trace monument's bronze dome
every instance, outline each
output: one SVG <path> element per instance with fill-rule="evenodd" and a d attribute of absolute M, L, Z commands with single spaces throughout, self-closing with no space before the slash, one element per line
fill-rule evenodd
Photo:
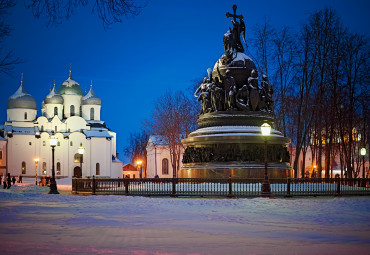
<path fill-rule="evenodd" d="M 236 85 L 238 89 L 244 85 L 248 85 L 248 79 L 251 75 L 251 71 L 254 69 L 257 70 L 256 66 L 252 59 L 248 57 L 248 56 L 241 52 L 235 52 L 233 59 L 228 63 L 227 59 L 224 54 L 216 63 L 213 68 L 212 77 L 219 77 L 218 70 L 222 75 L 226 75 L 226 71 L 230 69 L 230 75 L 234 77 Z"/>

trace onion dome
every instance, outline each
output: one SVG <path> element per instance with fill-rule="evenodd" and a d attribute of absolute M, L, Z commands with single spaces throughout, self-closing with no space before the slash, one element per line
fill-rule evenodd
<path fill-rule="evenodd" d="M 57 92 L 55 88 L 55 82 L 53 88 L 50 92 L 46 97 L 44 101 L 45 104 L 63 104 L 64 102 L 64 101 L 63 97 L 59 94 Z"/>
<path fill-rule="evenodd" d="M 7 109 L 19 108 L 30 109 L 37 109 L 36 106 L 36 102 L 34 98 L 27 92 L 23 86 L 23 81 L 21 81 L 21 85 L 15 93 L 11 96 L 9 98 L 7 102 Z"/>
<path fill-rule="evenodd" d="M 59 94 L 62 95 L 83 95 L 83 91 L 80 85 L 74 80 L 73 79 L 71 73 L 71 69 L 69 75 L 68 79 L 63 82 L 58 91 Z"/>
<path fill-rule="evenodd" d="M 82 98 L 82 105 L 101 105 L 101 99 L 98 97 L 96 95 L 92 88 L 92 84 L 91 83 L 89 92 Z"/>

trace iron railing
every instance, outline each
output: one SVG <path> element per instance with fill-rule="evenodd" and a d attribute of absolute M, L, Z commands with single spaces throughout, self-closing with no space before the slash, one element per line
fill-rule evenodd
<path fill-rule="evenodd" d="M 247 179 L 237 178 L 215 179 L 193 178 L 162 178 L 128 179 L 94 178 L 73 178 L 72 183 L 72 194 L 110 195 L 152 196 L 174 196 L 223 197 L 255 197 L 260 196 L 263 179 Z M 370 195 L 370 179 L 366 178 L 347 179 L 331 178 L 327 179 L 319 178 L 288 178 L 286 179 L 270 179 L 271 191 L 272 195 L 276 197 L 307 196 L 331 196 L 354 195 Z"/>

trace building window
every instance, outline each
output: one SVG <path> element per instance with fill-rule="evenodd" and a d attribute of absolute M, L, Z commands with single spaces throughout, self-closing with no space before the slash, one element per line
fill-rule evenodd
<path fill-rule="evenodd" d="M 42 175 L 46 175 L 46 162 L 43 162 L 42 165 Z"/>
<path fill-rule="evenodd" d="M 90 120 L 94 120 L 94 108 L 90 108 Z"/>
<path fill-rule="evenodd" d="M 58 141 L 57 144 L 57 146 L 60 146 L 60 141 Z"/>
<path fill-rule="evenodd" d="M 73 142 L 71 140 L 70 142 L 70 146 L 73 146 Z"/>
<path fill-rule="evenodd" d="M 32 145 L 32 142 L 29 142 L 29 145 Z"/>
<path fill-rule="evenodd" d="M 22 163 L 22 174 L 26 174 L 26 163 L 24 160 Z"/>
<path fill-rule="evenodd" d="M 168 159 L 166 158 L 165 157 L 162 161 L 162 175 L 168 175 Z"/>
<path fill-rule="evenodd" d="M 0 160 L 4 159 L 3 158 L 3 151 L 0 151 Z"/>
<path fill-rule="evenodd" d="M 55 132 L 57 132 L 57 126 L 55 126 Z"/>
<path fill-rule="evenodd" d="M 96 175 L 100 175 L 100 164 L 98 163 L 96 163 Z"/>
<path fill-rule="evenodd" d="M 56 107 L 54 107 L 54 116 L 57 115 L 58 115 L 58 108 Z"/>
<path fill-rule="evenodd" d="M 56 175 L 61 175 L 61 163 L 59 162 L 57 162 L 56 169 L 57 167 L 56 171 Z"/>
<path fill-rule="evenodd" d="M 42 124 L 41 128 L 41 132 L 45 131 L 44 130 L 44 126 Z"/>
<path fill-rule="evenodd" d="M 75 116 L 75 109 L 74 105 L 71 105 L 70 108 L 70 116 Z"/>
<path fill-rule="evenodd" d="M 82 118 L 82 106 L 80 106 L 80 108 L 79 113 Z"/>
<path fill-rule="evenodd" d="M 77 152 L 74 156 L 74 163 L 83 163 L 83 155 L 78 153 Z"/>
<path fill-rule="evenodd" d="M 43 146 L 46 146 L 46 142 L 44 140 L 43 142 Z"/>
<path fill-rule="evenodd" d="M 24 115 L 24 119 L 27 120 L 27 112 L 25 112 Z"/>

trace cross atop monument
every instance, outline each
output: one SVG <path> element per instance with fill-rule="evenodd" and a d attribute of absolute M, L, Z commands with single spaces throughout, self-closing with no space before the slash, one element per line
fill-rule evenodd
<path fill-rule="evenodd" d="M 227 11 L 226 16 L 227 18 L 232 17 L 235 22 L 236 20 L 236 18 L 241 19 L 242 21 L 243 17 L 242 15 L 237 15 L 236 12 L 237 6 L 235 4 L 232 6 L 233 10 L 233 14 L 232 14 L 228 12 Z"/>

